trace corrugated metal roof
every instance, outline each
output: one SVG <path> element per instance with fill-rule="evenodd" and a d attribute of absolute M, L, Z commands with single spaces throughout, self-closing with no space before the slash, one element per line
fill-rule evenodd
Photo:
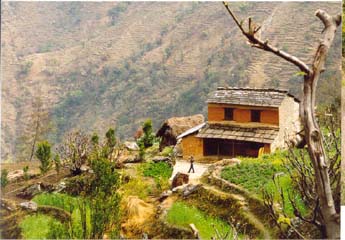
<path fill-rule="evenodd" d="M 189 135 L 197 131 L 198 131 L 205 126 L 206 123 L 201 123 L 203 124 L 200 124 L 190 129 L 189 129 L 178 136 L 177 135 L 177 139 L 179 139 Z"/>

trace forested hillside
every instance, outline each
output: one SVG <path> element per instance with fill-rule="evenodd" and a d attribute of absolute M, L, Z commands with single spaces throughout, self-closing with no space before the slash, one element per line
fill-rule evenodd
<path fill-rule="evenodd" d="M 205 103 L 208 94 L 219 85 L 288 88 L 298 96 L 301 86 L 301 79 L 296 68 L 275 56 L 250 47 L 220 2 L 176 2 L 172 3 L 144 2 L 104 2 L 100 3 L 84 2 L 1 2 L 1 67 L 2 89 L 1 107 L 2 111 L 1 159 L 19 159 L 19 154 L 29 147 L 25 139 L 34 129 L 33 120 L 39 111 L 48 130 L 44 134 L 48 134 L 51 141 L 58 143 L 64 134 L 75 128 L 80 128 L 88 132 L 101 131 L 115 125 L 121 137 L 132 137 L 140 124 L 147 118 L 151 118 L 156 128 L 165 118 L 206 112 Z M 240 19 L 252 16 L 257 23 L 262 23 L 261 37 L 306 61 L 311 62 L 323 25 L 314 15 L 315 10 L 322 8 L 334 14 L 341 10 L 340 3 L 294 2 L 238 2 L 230 4 Z M 341 32 L 339 31 L 330 52 L 326 71 L 323 76 L 319 87 L 323 104 L 340 95 Z"/>

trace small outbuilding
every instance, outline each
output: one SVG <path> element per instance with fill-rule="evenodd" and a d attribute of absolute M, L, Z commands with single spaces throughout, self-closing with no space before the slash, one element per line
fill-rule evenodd
<path fill-rule="evenodd" d="M 196 115 L 189 116 L 183 117 L 175 117 L 167 119 L 162 125 L 156 134 L 156 137 L 160 137 L 161 139 L 160 146 L 160 150 L 167 146 L 172 146 L 176 144 L 177 142 L 177 136 L 190 129 L 201 124 L 205 121 L 204 117 L 201 113 Z"/>

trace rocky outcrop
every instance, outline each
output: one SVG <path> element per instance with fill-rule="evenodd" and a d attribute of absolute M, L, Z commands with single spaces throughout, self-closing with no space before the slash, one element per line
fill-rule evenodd
<path fill-rule="evenodd" d="M 184 184 L 187 184 L 189 181 L 189 175 L 184 173 L 178 172 L 174 177 L 172 181 L 171 189 L 173 189 Z"/>
<path fill-rule="evenodd" d="M 55 188 L 54 186 L 50 184 L 46 184 L 38 182 L 39 183 L 35 183 L 26 187 L 17 194 L 15 195 L 23 199 L 32 199 L 34 196 L 39 194 L 43 192 L 51 192 L 55 190 Z"/>

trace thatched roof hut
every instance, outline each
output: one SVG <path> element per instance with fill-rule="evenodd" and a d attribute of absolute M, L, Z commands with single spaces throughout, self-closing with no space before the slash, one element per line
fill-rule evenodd
<path fill-rule="evenodd" d="M 162 125 L 156 134 L 157 137 L 161 137 L 162 139 L 160 145 L 160 150 L 167 146 L 175 145 L 177 142 L 177 136 L 178 136 L 189 129 L 190 129 L 204 122 L 204 117 L 201 113 L 196 115 L 189 116 L 183 117 L 175 117 L 167 119 Z"/>

